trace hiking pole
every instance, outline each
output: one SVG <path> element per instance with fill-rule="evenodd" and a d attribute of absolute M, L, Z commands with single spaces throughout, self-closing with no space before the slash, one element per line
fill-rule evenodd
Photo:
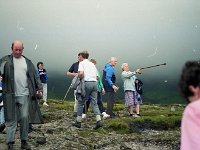
<path fill-rule="evenodd" d="M 71 84 L 68 89 L 63 99 L 63 101 L 64 101 L 68 94 L 71 88 L 71 85 L 73 84 Z"/>
<path fill-rule="evenodd" d="M 156 67 L 164 65 L 166 65 L 166 63 L 162 63 L 164 64 L 153 65 L 145 67 L 141 67 L 140 69 L 144 69 Z"/>

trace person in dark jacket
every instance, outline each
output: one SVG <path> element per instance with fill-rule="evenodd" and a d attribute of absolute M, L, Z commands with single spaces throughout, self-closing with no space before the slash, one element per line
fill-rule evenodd
<path fill-rule="evenodd" d="M 43 94 L 42 98 L 44 102 L 43 105 L 44 106 L 49 106 L 47 103 L 47 86 L 48 74 L 46 70 L 45 68 L 44 70 L 44 66 L 43 62 L 38 62 L 37 64 L 38 72 L 40 79 L 41 82 L 43 87 Z"/>
<path fill-rule="evenodd" d="M 116 79 L 114 67 L 117 65 L 117 59 L 115 57 L 111 57 L 108 64 L 106 64 L 104 69 L 103 72 L 103 76 L 102 81 L 107 97 L 107 107 L 106 112 L 111 118 L 116 116 L 115 115 L 113 111 L 114 104 L 115 100 L 115 92 L 120 88 L 115 85 Z"/>
<path fill-rule="evenodd" d="M 4 111 L 3 102 L 2 89 L 2 78 L 0 75 L 0 132 L 2 132 L 4 130 L 5 126 L 5 122 Z"/>
<path fill-rule="evenodd" d="M 75 77 L 78 73 L 78 70 L 79 64 L 83 59 L 81 55 L 80 54 L 79 52 L 78 57 L 78 61 L 72 64 L 72 65 L 69 69 L 67 73 L 67 76 Z M 75 99 L 74 108 L 74 112 L 73 116 L 76 117 L 77 116 L 78 106 L 78 102 L 76 96 L 76 90 L 74 90 L 74 101 Z"/>
<path fill-rule="evenodd" d="M 17 120 L 21 121 L 20 122 L 20 127 L 21 149 L 31 149 L 30 145 L 27 143 L 28 137 L 28 131 L 29 123 L 41 123 L 42 121 L 40 109 L 39 110 L 37 99 L 37 95 L 42 95 L 42 86 L 38 76 L 37 76 L 35 68 L 33 64 L 29 59 L 22 55 L 24 47 L 22 41 L 14 41 L 11 48 L 13 53 L 4 57 L 0 59 L 0 75 L 2 76 L 3 88 L 2 86 L 3 93 L 4 113 L 5 117 L 6 131 L 7 135 L 6 136 L 6 141 L 9 150 L 13 150 L 13 145 L 15 142 L 15 134 L 17 126 Z"/>

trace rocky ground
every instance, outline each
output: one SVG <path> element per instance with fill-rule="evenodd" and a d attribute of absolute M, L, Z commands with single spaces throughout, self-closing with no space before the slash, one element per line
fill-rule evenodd
<path fill-rule="evenodd" d="M 73 103 L 53 100 L 49 101 L 50 106 L 46 107 L 40 106 L 44 117 L 45 124 L 33 125 L 34 130 L 29 134 L 29 142 L 31 145 L 33 150 L 78 150 L 76 149 L 85 150 L 95 149 L 116 150 L 169 150 L 173 149 L 174 150 L 179 149 L 180 130 L 179 129 L 181 115 L 183 108 L 182 106 L 173 106 L 173 108 L 168 106 L 142 106 L 141 110 L 141 114 L 144 115 L 140 118 L 130 118 L 124 108 L 123 104 L 119 104 L 115 107 L 115 111 L 118 112 L 119 118 L 113 119 L 109 119 L 103 120 L 104 124 L 104 127 L 97 130 L 92 129 L 95 125 L 95 118 L 91 111 L 87 114 L 87 120 L 82 121 L 82 127 L 83 128 L 79 129 L 71 125 L 74 121 L 72 107 L 73 109 Z M 5 133 L 0 133 L 0 150 L 6 149 L 5 138 Z M 16 134 L 16 139 L 15 148 L 16 150 L 20 149 L 19 130 Z M 176 117 L 174 127 L 170 121 L 165 121 L 169 116 Z M 148 117 L 152 118 L 156 118 L 158 115 L 159 112 L 159 119 L 149 120 Z M 179 116 L 177 121 L 177 116 Z"/>

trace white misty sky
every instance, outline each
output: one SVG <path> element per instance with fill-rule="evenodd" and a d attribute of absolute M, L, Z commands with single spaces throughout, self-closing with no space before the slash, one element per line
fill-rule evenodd
<path fill-rule="evenodd" d="M 163 75 L 166 81 L 168 76 L 177 76 L 186 60 L 195 59 L 199 59 L 200 51 L 200 46 L 199 42 L 200 36 L 200 0 L 34 0 L 30 1 L 24 0 L 0 0 L 0 57 L 10 53 L 10 48 L 12 41 L 19 39 L 23 41 L 25 47 L 24 54 L 36 63 L 39 61 L 43 61 L 49 71 L 56 71 L 62 74 L 66 72 L 72 63 L 76 61 L 78 52 L 88 49 L 91 55 L 90 58 L 96 58 L 98 65 L 98 69 L 102 70 L 104 65 L 108 60 L 110 56 L 116 56 L 120 62 L 116 68 L 119 71 L 123 62 L 128 62 L 132 70 L 138 67 L 166 62 L 168 66 L 157 69 L 150 69 L 143 73 L 150 76 Z"/>

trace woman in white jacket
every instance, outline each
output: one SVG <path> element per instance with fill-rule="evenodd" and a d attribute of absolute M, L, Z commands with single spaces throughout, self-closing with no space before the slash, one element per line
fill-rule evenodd
<path fill-rule="evenodd" d="M 124 83 L 125 100 L 125 107 L 129 108 L 129 112 L 130 116 L 139 117 L 140 115 L 139 110 L 139 106 L 141 101 L 139 101 L 139 96 L 137 92 L 136 91 L 135 85 L 136 73 L 141 73 L 141 69 L 137 69 L 137 70 L 132 72 L 130 71 L 127 63 L 123 63 L 121 67 L 123 72 L 122 72 L 121 76 Z M 136 106 L 136 114 L 133 114 L 133 106 Z"/>

